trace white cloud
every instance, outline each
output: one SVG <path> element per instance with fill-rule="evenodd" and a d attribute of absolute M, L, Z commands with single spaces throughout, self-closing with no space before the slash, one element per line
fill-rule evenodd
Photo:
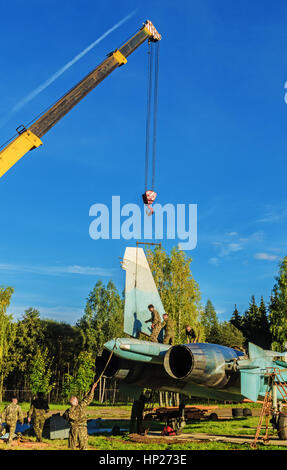
<path fill-rule="evenodd" d="M 271 261 L 274 261 L 279 259 L 279 256 L 262 252 L 260 253 L 256 253 L 254 256 L 255 259 Z"/>
<path fill-rule="evenodd" d="M 237 252 L 243 249 L 243 243 L 234 243 L 236 242 L 230 243 L 218 242 L 214 242 L 214 244 L 219 250 L 218 256 L 220 257 L 224 257 L 229 255 L 231 253 Z"/>
<path fill-rule="evenodd" d="M 225 234 L 228 236 L 237 236 L 238 234 L 238 232 L 229 232 Z"/>
<path fill-rule="evenodd" d="M 263 231 L 258 231 L 253 233 L 252 233 L 246 237 L 239 237 L 239 232 L 233 232 L 225 233 L 225 237 L 222 237 L 222 241 L 213 242 L 214 247 L 216 247 L 217 251 L 217 257 L 220 259 L 231 255 L 240 251 L 245 250 L 249 246 L 255 243 L 257 245 L 259 241 L 263 239 Z M 231 243 L 230 237 L 232 236 L 232 241 Z M 214 261 L 208 261 L 214 264 Z"/>
<path fill-rule="evenodd" d="M 113 275 L 114 269 L 108 269 L 99 267 L 81 266 L 77 265 L 65 266 L 43 266 L 39 265 L 35 266 L 29 265 L 5 264 L 0 264 L 0 270 L 6 271 L 37 274 L 41 275 L 58 276 L 69 274 L 81 275 L 104 276 L 108 277 Z"/>
<path fill-rule="evenodd" d="M 214 257 L 211 257 L 208 262 L 211 264 L 216 265 L 220 264 L 219 263 L 219 262 L 218 258 Z"/>
<path fill-rule="evenodd" d="M 226 312 L 226 310 L 222 309 L 217 310 L 216 308 L 216 313 L 219 315 L 224 315 Z"/>
<path fill-rule="evenodd" d="M 221 252 L 221 256 L 225 256 L 229 254 L 230 253 L 239 251 L 243 249 L 243 248 L 242 244 L 238 243 L 230 243 L 225 246 L 227 247 L 222 248 Z"/>
<path fill-rule="evenodd" d="M 265 214 L 261 218 L 256 221 L 259 223 L 275 223 L 287 218 L 287 211 L 286 207 L 282 206 L 283 207 L 277 207 L 269 205 L 265 208 Z"/>

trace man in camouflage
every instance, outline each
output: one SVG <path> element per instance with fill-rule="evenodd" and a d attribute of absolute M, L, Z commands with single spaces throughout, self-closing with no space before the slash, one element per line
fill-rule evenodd
<path fill-rule="evenodd" d="M 18 404 L 18 399 L 15 397 L 13 397 L 10 404 L 5 407 L 2 414 L 2 421 L 5 422 L 6 426 L 6 431 L 9 432 L 8 445 L 12 442 L 16 427 L 17 421 L 19 420 L 23 425 L 24 420 L 23 413 L 20 406 Z"/>
<path fill-rule="evenodd" d="M 164 335 L 163 344 L 166 344 L 170 345 L 174 344 L 174 339 L 175 333 L 174 322 L 172 318 L 166 313 L 164 313 L 163 316 L 163 322 L 161 323 L 161 327 L 164 328 Z"/>
<path fill-rule="evenodd" d="M 69 448 L 74 449 L 79 445 L 79 450 L 86 450 L 88 446 L 87 419 L 86 408 L 92 401 L 94 396 L 94 391 L 96 387 L 96 383 L 94 383 L 89 391 L 83 399 L 79 402 L 77 397 L 73 396 L 70 399 L 71 407 L 64 412 L 63 417 L 65 419 L 69 422 L 70 426 L 69 441 Z"/>
<path fill-rule="evenodd" d="M 150 336 L 150 340 L 153 342 L 158 342 L 158 336 L 160 332 L 162 327 L 161 324 L 161 319 L 159 314 L 152 304 L 151 303 L 148 307 L 148 308 L 151 313 L 151 318 L 144 323 L 148 323 L 150 322 L 152 323 L 151 328 L 152 328 L 152 332 Z"/>
<path fill-rule="evenodd" d="M 30 423 L 32 417 L 33 419 L 33 427 L 36 437 L 37 442 L 42 442 L 42 434 L 46 418 L 46 414 L 47 414 L 49 410 L 48 401 L 44 398 L 44 394 L 42 392 L 38 392 L 37 396 L 32 402 L 30 408 L 28 412 L 28 422 Z"/>

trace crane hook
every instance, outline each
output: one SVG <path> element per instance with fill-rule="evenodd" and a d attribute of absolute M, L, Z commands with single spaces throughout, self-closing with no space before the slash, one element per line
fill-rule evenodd
<path fill-rule="evenodd" d="M 156 192 L 151 190 L 147 190 L 142 196 L 144 204 L 148 207 L 147 208 L 146 212 L 148 216 L 152 215 L 154 211 L 154 210 L 152 207 L 152 205 L 156 198 L 157 194 Z"/>

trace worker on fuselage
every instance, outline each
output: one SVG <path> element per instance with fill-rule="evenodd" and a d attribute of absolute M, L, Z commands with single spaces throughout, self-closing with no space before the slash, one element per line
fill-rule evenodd
<path fill-rule="evenodd" d="M 161 324 L 162 330 L 164 327 L 164 335 L 163 344 L 167 344 L 171 345 L 174 344 L 174 339 L 175 333 L 174 322 L 172 318 L 166 313 L 164 313 L 163 316 L 163 321 Z"/>
<path fill-rule="evenodd" d="M 186 326 L 185 330 L 186 334 L 187 343 L 195 343 L 197 339 L 197 337 L 195 329 L 190 326 L 191 325 L 186 325 Z"/>
<path fill-rule="evenodd" d="M 150 340 L 153 342 L 158 342 L 158 336 L 160 332 L 162 327 L 161 324 L 161 319 L 159 314 L 152 304 L 151 303 L 148 307 L 148 308 L 151 313 L 151 318 L 144 323 L 148 323 L 150 322 L 152 323 L 151 328 L 152 328 L 152 332 L 150 336 Z"/>

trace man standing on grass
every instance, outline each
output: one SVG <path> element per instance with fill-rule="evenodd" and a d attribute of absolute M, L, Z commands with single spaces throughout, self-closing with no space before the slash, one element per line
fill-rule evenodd
<path fill-rule="evenodd" d="M 88 405 L 92 402 L 94 395 L 94 391 L 96 387 L 97 383 L 94 383 L 89 391 L 83 399 L 79 402 L 77 396 L 71 396 L 70 401 L 71 407 L 64 412 L 63 417 L 65 419 L 69 422 L 70 426 L 69 440 L 68 443 L 70 449 L 74 450 L 79 445 L 79 450 L 87 450 L 88 446 L 87 419 L 86 409 Z"/>
<path fill-rule="evenodd" d="M 30 423 L 32 417 L 33 419 L 33 427 L 36 437 L 37 442 L 42 442 L 42 434 L 46 418 L 46 414 L 47 414 L 49 410 L 48 401 L 44 398 L 44 394 L 40 391 L 37 395 L 37 398 L 32 401 L 30 408 L 28 412 L 28 422 Z"/>
<path fill-rule="evenodd" d="M 23 425 L 24 420 L 23 413 L 20 406 L 18 405 L 18 401 L 17 397 L 13 397 L 10 404 L 5 407 L 3 412 L 2 415 L 2 421 L 5 422 L 6 426 L 6 431 L 9 432 L 9 437 L 7 443 L 8 445 L 12 442 L 16 427 L 17 421 L 19 420 Z"/>
<path fill-rule="evenodd" d="M 146 397 L 144 393 L 142 393 L 137 401 L 135 399 L 132 408 L 130 422 L 130 428 L 129 433 L 132 434 L 134 433 L 139 434 L 143 434 L 143 425 L 142 427 L 143 420 L 143 416 L 145 405 L 148 401 L 148 398 Z"/>

